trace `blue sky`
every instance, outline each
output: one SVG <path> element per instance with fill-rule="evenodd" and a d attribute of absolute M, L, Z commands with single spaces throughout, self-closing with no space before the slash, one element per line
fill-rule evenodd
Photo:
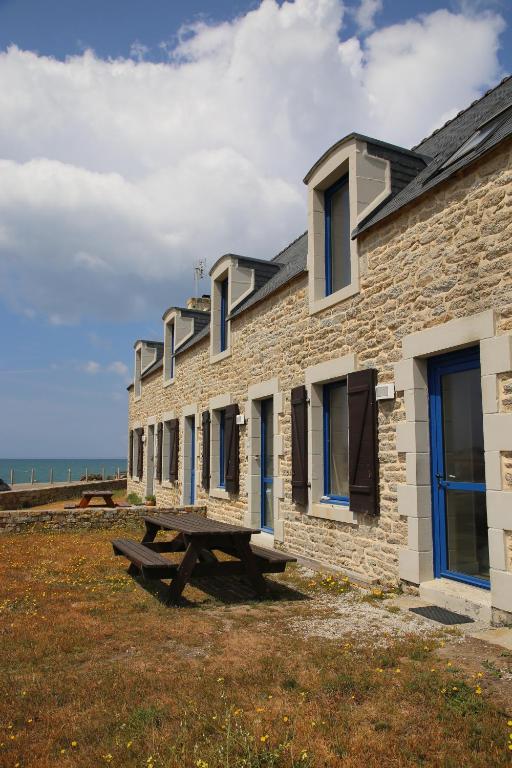
<path fill-rule="evenodd" d="M 309 0 L 281 3 L 136 0 L 0 0 L 0 316 L 0 399 L 2 414 L 0 457 L 117 457 L 126 454 L 127 387 L 135 338 L 161 338 L 161 315 L 168 306 L 182 304 L 193 291 L 193 263 L 201 257 L 210 265 L 226 250 L 269 258 L 306 228 L 305 197 L 301 180 L 309 166 L 334 141 L 353 129 L 409 147 L 512 70 L 511 8 L 509 2 L 437 2 Z"/>

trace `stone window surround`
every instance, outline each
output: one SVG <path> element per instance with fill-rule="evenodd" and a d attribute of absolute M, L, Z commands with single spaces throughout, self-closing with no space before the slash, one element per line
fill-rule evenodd
<path fill-rule="evenodd" d="M 198 467 L 198 434 L 199 416 L 197 403 L 184 406 L 180 422 L 180 430 L 182 437 L 180 444 L 182 458 L 181 465 L 181 505 L 190 505 L 189 499 L 185 500 L 186 491 L 189 485 L 185 478 L 189 477 L 191 465 L 190 446 L 186 439 L 186 417 L 195 416 L 195 454 L 192 458 L 195 468 L 195 485 L 194 494 L 195 504 L 197 501 L 197 494 L 199 486 Z"/>
<path fill-rule="evenodd" d="M 346 505 L 320 502 L 320 498 L 324 495 L 323 416 L 323 385 L 344 378 L 349 374 L 357 370 L 357 362 L 356 355 L 351 353 L 342 357 L 326 361 L 307 368 L 305 372 L 305 383 L 309 401 L 308 416 L 308 476 L 310 480 L 310 487 L 308 493 L 308 505 L 306 514 L 310 516 L 354 525 L 358 524 L 357 515 Z"/>
<path fill-rule="evenodd" d="M 280 390 L 278 377 L 249 386 L 245 412 L 247 423 L 246 450 L 247 462 L 247 478 L 248 500 L 247 509 L 244 516 L 244 525 L 259 528 L 261 523 L 260 485 L 261 477 L 261 435 L 260 400 L 273 398 L 273 426 L 274 436 L 273 440 L 274 462 L 273 487 L 274 541 L 284 542 L 284 521 L 280 513 L 280 500 L 284 498 L 284 481 L 279 472 L 280 468 L 280 459 L 284 454 L 283 436 L 280 432 L 280 417 L 284 411 L 284 401 L 283 394 Z M 273 534 L 267 534 L 269 540 Z"/>
<path fill-rule="evenodd" d="M 377 206 L 391 194 L 391 173 L 389 160 L 368 154 L 366 143 L 350 137 L 333 147 L 320 160 L 306 176 L 305 181 L 308 185 L 308 253 L 307 262 L 309 277 L 309 313 L 314 314 L 349 298 L 359 292 L 360 271 L 357 239 L 351 240 L 351 284 L 327 296 L 325 294 L 325 215 L 324 192 L 344 176 L 348 174 L 350 210 L 350 225 L 351 231 Z"/>
<path fill-rule="evenodd" d="M 152 480 L 153 482 L 153 487 L 155 483 L 156 471 L 156 427 L 157 421 L 156 417 L 148 417 L 146 423 L 146 428 L 145 432 L 146 436 L 145 450 L 146 484 L 146 495 L 149 491 L 149 480 L 150 480 L 148 471 L 149 465 L 150 447 L 152 442 L 153 458 L 153 476 Z M 149 439 L 151 432 L 150 428 L 152 428 L 152 441 Z M 154 492 L 154 486 L 152 490 Z"/>
<path fill-rule="evenodd" d="M 141 377 L 157 359 L 157 349 L 153 344 L 149 344 L 139 339 L 134 346 L 134 401 L 140 401 L 142 394 L 142 384 Z"/>
<path fill-rule="evenodd" d="M 486 498 L 489 538 L 491 597 L 492 608 L 512 612 L 512 572 L 507 571 L 505 531 L 512 530 L 512 492 L 504 490 L 502 485 L 500 452 L 512 450 L 512 414 L 499 412 L 498 374 L 512 371 L 512 334 L 496 335 L 494 310 L 489 310 L 479 314 L 450 321 L 404 337 L 402 343 L 402 360 L 395 364 L 396 390 L 404 392 L 406 421 L 397 424 L 397 451 L 406 455 L 406 484 L 398 485 L 398 513 L 408 520 L 408 547 L 399 552 L 399 576 L 404 580 L 418 585 L 433 578 L 433 556 L 427 363 L 428 357 L 479 344 L 480 348 L 485 467 L 486 475 Z"/>
<path fill-rule="evenodd" d="M 210 434 L 210 484 L 209 495 L 214 498 L 227 500 L 231 497 L 229 493 L 225 488 L 219 487 L 219 454 L 220 440 L 219 436 L 220 422 L 220 411 L 225 409 L 228 405 L 232 404 L 232 397 L 230 392 L 210 399 L 209 403 L 209 407 L 211 419 Z"/>
<path fill-rule="evenodd" d="M 137 472 L 138 472 L 137 462 L 138 452 L 138 442 L 140 438 L 139 432 L 144 426 L 142 422 L 134 422 L 132 426 L 133 433 L 134 437 L 133 442 L 133 462 L 132 464 L 134 473 L 131 477 L 131 480 L 136 483 L 140 482 Z"/>
<path fill-rule="evenodd" d="M 195 323 L 193 315 L 189 317 L 184 316 L 180 308 L 176 307 L 172 307 L 163 315 L 164 331 L 163 379 L 164 388 L 174 383 L 176 376 L 176 359 L 174 367 L 174 374 L 171 379 L 169 375 L 169 367 L 168 350 L 170 342 L 170 326 L 174 323 L 174 351 L 175 353 L 194 335 Z"/>
<path fill-rule="evenodd" d="M 175 418 L 175 411 L 171 410 L 163 413 L 161 419 L 163 423 L 162 440 L 162 479 L 161 486 L 165 488 L 173 488 L 176 486 L 176 482 L 170 482 L 169 477 L 169 434 L 168 423 Z"/>
<path fill-rule="evenodd" d="M 142 344 L 140 343 L 136 345 L 134 355 L 134 400 L 137 401 L 141 400 L 142 392 L 141 375 L 142 371 L 141 368 L 141 364 Z"/>
<path fill-rule="evenodd" d="M 255 285 L 255 269 L 243 266 L 243 260 L 231 255 L 227 255 L 218 260 L 210 272 L 211 280 L 211 309 L 210 332 L 210 363 L 218 362 L 231 355 L 231 321 L 227 319 L 226 349 L 220 352 L 220 317 L 221 295 L 221 284 L 224 279 L 228 279 L 228 303 L 227 312 L 228 316 L 244 299 L 254 291 Z"/>

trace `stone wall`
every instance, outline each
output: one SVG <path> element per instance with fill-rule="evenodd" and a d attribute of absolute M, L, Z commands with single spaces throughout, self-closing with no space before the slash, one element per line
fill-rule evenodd
<path fill-rule="evenodd" d="M 25 509 L 30 507 L 79 497 L 83 491 L 101 491 L 105 490 L 120 491 L 125 490 L 128 481 L 124 478 L 101 481 L 88 481 L 39 487 L 35 484 L 29 488 L 25 488 L 18 490 L 13 485 L 13 490 L 0 492 L 0 510 L 19 509 Z"/>
<path fill-rule="evenodd" d="M 36 528 L 54 531 L 61 531 L 85 529 L 111 528 L 134 524 L 140 522 L 144 516 L 156 512 L 194 512 L 206 515 L 206 508 L 202 506 L 184 506 L 171 509 L 151 509 L 141 506 L 134 506 L 130 507 L 106 508 L 90 507 L 81 509 L 63 510 L 41 510 L 31 512 L 19 510 L 0 511 L 0 534 L 18 533 Z"/>
<path fill-rule="evenodd" d="M 198 415 L 209 406 L 210 398 L 228 393 L 243 413 L 250 386 L 277 377 L 284 406 L 277 422 L 284 448 L 273 473 L 282 480 L 283 493 L 276 513 L 282 521 L 282 545 L 286 550 L 358 573 L 364 578 L 393 582 L 398 581 L 398 552 L 407 542 L 407 522 L 397 511 L 397 485 L 405 482 L 405 457 L 396 450 L 396 426 L 406 419 L 403 396 L 379 404 L 380 517 L 359 516 L 355 524 L 323 520 L 294 505 L 291 498 L 291 441 L 290 388 L 304 383 L 304 372 L 308 366 L 354 353 L 358 368 L 376 367 L 380 383 L 394 381 L 394 365 L 402 356 L 401 339 L 409 333 L 494 308 L 497 320 L 497 334 L 512 331 L 511 225 L 512 201 L 512 143 L 507 143 L 470 170 L 453 178 L 380 226 L 359 237 L 360 293 L 318 314 L 309 315 L 306 275 L 296 278 L 282 290 L 243 313 L 231 323 L 231 356 L 211 365 L 207 338 L 177 357 L 175 383 L 163 389 L 161 370 L 142 382 L 142 398 L 136 401 L 130 391 L 130 425 L 146 426 L 147 419 L 172 411 L 180 417 L 184 407 L 196 403 Z M 241 427 L 240 495 L 229 499 L 215 499 L 198 487 L 198 503 L 208 502 L 208 513 L 215 517 L 232 521 L 242 520 L 248 504 L 246 427 Z M 154 487 L 159 505 L 181 503 L 181 482 Z M 503 376 L 500 388 L 500 410 L 510 409 L 510 377 Z M 129 479 L 128 490 L 145 495 L 145 476 L 141 482 Z M 201 433 L 198 429 L 198 456 L 202 457 Z M 180 449 L 180 479 L 183 455 Z"/>

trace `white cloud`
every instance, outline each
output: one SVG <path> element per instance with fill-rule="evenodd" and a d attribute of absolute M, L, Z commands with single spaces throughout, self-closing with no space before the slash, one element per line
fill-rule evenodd
<path fill-rule="evenodd" d="M 470 101 L 501 75 L 496 52 L 503 23 L 497 14 L 440 11 L 374 32 L 363 40 L 343 37 L 344 8 L 340 0 L 298 0 L 281 4 L 266 0 L 256 9 L 229 23 L 189 26 L 170 53 L 169 64 L 151 64 L 140 47 L 131 52 L 140 60 L 101 60 L 89 51 L 61 62 L 13 47 L 0 56 L 0 295 L 17 310 L 42 313 L 55 324 L 75 322 L 81 317 L 133 318 L 184 300 L 192 285 L 192 263 L 201 256 L 211 263 L 226 250 L 268 259 L 306 227 L 304 173 L 328 146 L 352 129 L 409 146 Z M 363 2 L 369 20 L 378 3 Z"/>
<path fill-rule="evenodd" d="M 95 361 L 88 361 L 81 366 L 82 370 L 88 374 L 95 375 L 100 372 L 101 368 L 100 364 Z"/>
<path fill-rule="evenodd" d="M 375 15 L 382 10 L 383 4 L 383 0 L 361 0 L 359 6 L 355 9 L 354 14 L 355 20 L 359 30 L 364 33 L 372 30 L 375 26 Z"/>
<path fill-rule="evenodd" d="M 108 367 L 108 371 L 115 373 L 126 378 L 128 376 L 129 372 L 128 366 L 124 363 L 120 361 L 113 361 Z"/>

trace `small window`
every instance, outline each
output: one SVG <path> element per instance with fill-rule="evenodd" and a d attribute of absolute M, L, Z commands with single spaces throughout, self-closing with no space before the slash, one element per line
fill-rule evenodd
<path fill-rule="evenodd" d="M 348 175 L 327 190 L 324 196 L 325 212 L 325 279 L 326 295 L 330 295 L 351 284 L 350 216 Z"/>
<path fill-rule="evenodd" d="M 225 488 L 225 416 L 225 410 L 218 411 L 219 439 L 219 464 L 218 487 Z"/>
<path fill-rule="evenodd" d="M 321 500 L 344 504 L 349 504 L 349 452 L 348 408 L 347 381 L 343 380 L 324 385 L 323 392 L 324 437 L 324 495 Z"/>
<path fill-rule="evenodd" d="M 462 157 L 470 152 L 481 144 L 495 132 L 501 125 L 507 117 L 510 111 L 506 110 L 506 114 L 502 112 L 481 126 L 440 166 L 440 170 L 444 169 L 455 162 Z"/>
<path fill-rule="evenodd" d="M 220 296 L 221 300 L 220 305 L 220 351 L 222 352 L 227 349 L 227 336 L 228 330 L 227 325 L 228 303 L 228 279 L 226 278 L 220 283 Z"/>

